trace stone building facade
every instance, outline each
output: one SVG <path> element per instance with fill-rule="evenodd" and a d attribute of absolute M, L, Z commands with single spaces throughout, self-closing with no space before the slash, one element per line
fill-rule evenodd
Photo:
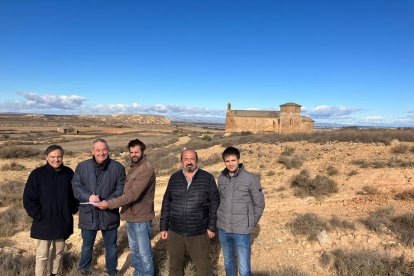
<path fill-rule="evenodd" d="M 225 132 L 227 133 L 249 131 L 254 133 L 265 132 L 272 132 L 285 134 L 292 133 L 304 133 L 313 131 L 314 124 L 314 120 L 305 116 L 301 116 L 301 105 L 289 102 L 285 104 L 280 105 L 280 111 L 243 110 L 232 110 L 229 102 L 227 106 Z"/>

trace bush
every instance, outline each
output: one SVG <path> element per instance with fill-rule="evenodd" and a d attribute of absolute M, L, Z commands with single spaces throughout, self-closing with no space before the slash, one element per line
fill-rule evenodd
<path fill-rule="evenodd" d="M 284 150 L 281 154 L 281 156 L 292 156 L 293 152 L 294 154 L 295 149 L 291 147 L 288 147 L 284 148 Z"/>
<path fill-rule="evenodd" d="M 414 244 L 414 213 L 406 213 L 391 219 L 392 224 L 389 226 L 390 228 L 398 237 L 405 245 L 412 247 Z"/>
<path fill-rule="evenodd" d="M 300 168 L 303 164 L 303 157 L 302 157 L 298 155 L 289 156 L 285 156 L 281 155 L 278 160 L 278 162 L 282 164 L 288 169 L 296 168 Z"/>
<path fill-rule="evenodd" d="M 388 207 L 381 208 L 377 210 L 370 215 L 366 219 L 362 220 L 363 223 L 369 230 L 374 231 L 378 233 L 383 233 L 391 224 L 391 218 L 395 211 L 395 210 L 392 206 L 388 206 Z"/>
<path fill-rule="evenodd" d="M 358 171 L 356 170 L 350 170 L 352 171 L 348 172 L 347 176 L 350 177 L 358 174 Z"/>
<path fill-rule="evenodd" d="M 201 159 L 199 162 L 200 162 L 200 165 L 204 167 L 207 166 L 214 164 L 218 164 L 216 163 L 222 164 L 223 162 L 223 160 L 220 154 L 212 154 L 208 159 L 204 160 Z"/>
<path fill-rule="evenodd" d="M 378 276 L 401 275 L 414 275 L 414 266 L 412 262 L 407 262 L 403 256 L 396 258 L 392 258 L 387 255 L 380 254 L 376 251 L 356 251 L 346 252 L 340 249 L 338 249 L 330 253 L 329 255 L 325 254 L 321 256 L 321 262 L 326 265 L 329 260 L 333 258 L 333 265 L 337 275 L 351 276 L 362 275 L 374 275 Z"/>
<path fill-rule="evenodd" d="M 0 147 L 0 158 L 8 159 L 15 158 L 24 158 L 35 157 L 39 157 L 43 156 L 43 152 L 40 151 L 32 148 L 21 147 L 15 146 L 9 146 L 5 147 Z"/>
<path fill-rule="evenodd" d="M 0 236 L 11 236 L 23 230 L 28 228 L 28 227 L 31 222 L 31 220 L 26 213 L 24 209 L 16 207 L 12 207 L 1 213 L 0 214 Z"/>
<path fill-rule="evenodd" d="M 399 193 L 395 195 L 395 199 L 402 200 L 410 200 L 414 199 L 414 189 L 410 189 L 412 190 L 407 190 L 403 192 Z"/>
<path fill-rule="evenodd" d="M 26 169 L 27 168 L 23 165 L 16 163 L 18 162 L 12 161 L 11 163 L 5 164 L 1 166 L 0 170 L 3 171 L 21 171 Z"/>
<path fill-rule="evenodd" d="M 293 235 L 294 234 L 307 235 L 309 240 L 317 240 L 317 236 L 321 231 L 325 230 L 329 230 L 329 226 L 328 223 L 317 215 L 313 213 L 307 213 L 302 215 L 298 215 L 289 226 L 292 230 Z"/>
<path fill-rule="evenodd" d="M 339 173 L 338 168 L 337 170 L 334 166 L 330 165 L 326 168 L 326 172 L 329 176 L 333 176 L 338 174 Z"/>
<path fill-rule="evenodd" d="M 209 135 L 203 134 L 202 136 L 202 140 L 205 141 L 211 141 L 213 138 Z"/>
<path fill-rule="evenodd" d="M 28 257 L 4 252 L 0 252 L 0 268 L 3 276 L 11 276 L 20 275 L 25 276 L 34 275 L 35 261 L 35 256 Z"/>
<path fill-rule="evenodd" d="M 362 188 L 362 192 L 360 194 L 372 195 L 376 194 L 380 193 L 379 192 L 378 188 L 370 185 L 364 185 Z"/>
<path fill-rule="evenodd" d="M 337 217 L 338 216 L 333 216 L 329 221 L 330 226 L 333 228 L 353 229 L 355 229 L 355 224 L 352 222 L 346 221 L 348 220 L 343 220 Z"/>
<path fill-rule="evenodd" d="M 407 152 L 409 148 L 408 145 L 404 144 L 398 144 L 396 145 L 391 148 L 391 152 L 396 154 L 400 154 L 405 153 Z"/>
<path fill-rule="evenodd" d="M 310 178 L 308 171 L 304 170 L 297 175 L 293 178 L 290 185 L 296 189 L 295 196 L 303 197 L 308 196 L 312 196 L 316 198 L 320 198 L 329 195 L 338 191 L 337 184 L 336 182 L 328 177 L 322 175 L 318 175 L 313 179 Z"/>
<path fill-rule="evenodd" d="M 267 172 L 266 175 L 267 176 L 271 176 L 275 175 L 275 171 L 271 170 Z"/>
<path fill-rule="evenodd" d="M 19 205 L 21 204 L 24 187 L 25 184 L 21 182 L 14 181 L 10 181 L 0 185 L 0 206 Z"/>

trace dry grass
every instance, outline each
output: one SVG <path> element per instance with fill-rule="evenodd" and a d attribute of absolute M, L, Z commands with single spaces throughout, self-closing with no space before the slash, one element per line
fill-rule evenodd
<path fill-rule="evenodd" d="M 364 160 L 358 159 L 360 160 L 353 160 L 351 163 L 360 167 L 361 168 L 383 168 L 387 167 L 392 168 L 409 168 L 414 166 L 414 161 L 412 160 L 406 159 L 404 160 L 396 157 L 392 157 L 388 160 L 376 160 L 370 161 Z"/>
<path fill-rule="evenodd" d="M 414 189 L 409 189 L 411 190 L 407 190 L 403 192 L 396 194 L 394 198 L 398 200 L 413 200 L 414 198 Z"/>
<path fill-rule="evenodd" d="M 303 157 L 299 155 L 295 155 L 291 156 L 281 155 L 278 160 L 278 162 L 282 164 L 288 169 L 299 168 L 303 165 L 304 159 Z"/>
<path fill-rule="evenodd" d="M 326 172 L 328 176 L 334 176 L 339 174 L 339 173 L 338 169 L 331 165 L 330 165 L 326 168 Z"/>
<path fill-rule="evenodd" d="M 364 185 L 362 188 L 362 192 L 357 193 L 359 194 L 368 195 L 374 195 L 379 193 L 379 191 L 377 187 L 370 185 Z"/>
<path fill-rule="evenodd" d="M 6 276 L 13 276 L 18 275 L 25 276 L 34 275 L 35 260 L 35 256 L 26 257 L 9 253 L 4 252 L 0 252 L 0 263 L 1 275 Z"/>
<path fill-rule="evenodd" d="M 8 147 L 2 146 L 4 147 L 0 147 L 0 158 L 6 159 L 15 158 L 23 158 L 36 157 L 40 157 L 44 155 L 41 151 L 31 148 L 15 146 L 6 146 Z"/>
<path fill-rule="evenodd" d="M 251 274 L 253 275 L 258 276 L 308 276 L 309 274 L 298 269 L 293 267 L 287 266 L 282 266 L 284 267 L 279 267 L 274 270 L 264 271 L 255 271 Z"/>
<path fill-rule="evenodd" d="M 391 226 L 391 218 L 395 211 L 394 207 L 390 206 L 386 206 L 388 207 L 381 208 L 377 210 L 368 216 L 366 219 L 362 220 L 363 224 L 370 230 L 374 231 L 378 233 L 382 233 L 387 229 L 390 224 Z"/>
<path fill-rule="evenodd" d="M 11 236 L 15 234 L 28 228 L 31 222 L 31 220 L 23 208 L 13 207 L 1 213 L 0 214 L 0 236 Z"/>
<path fill-rule="evenodd" d="M 391 148 L 391 152 L 395 154 L 402 154 L 407 153 L 409 149 L 408 145 L 404 144 L 398 144 L 396 145 Z"/>
<path fill-rule="evenodd" d="M 340 249 L 338 249 L 330 253 L 326 253 L 321 256 L 321 262 L 325 265 L 332 264 L 333 268 L 335 269 L 336 275 L 351 276 L 355 276 L 359 275 L 363 276 L 368 275 L 382 276 L 397 275 L 414 275 L 414 264 L 405 260 L 403 256 L 397 258 L 393 258 L 388 255 L 380 254 L 376 251 L 356 251 L 346 252 Z"/>
<path fill-rule="evenodd" d="M 329 230 L 329 226 L 327 222 L 314 213 L 305 213 L 307 214 L 298 215 L 289 225 L 291 229 L 293 234 L 297 234 L 309 236 L 308 237 L 309 240 L 317 240 L 317 235 L 323 230 Z"/>
<path fill-rule="evenodd" d="M 321 175 L 317 175 L 315 178 L 311 179 L 309 174 L 307 170 L 302 170 L 298 175 L 294 176 L 291 182 L 291 186 L 296 189 L 295 196 L 301 197 L 312 196 L 316 198 L 321 198 L 330 194 L 338 192 L 337 183 L 333 180 L 326 176 Z"/>
<path fill-rule="evenodd" d="M 3 165 L 2 165 L 0 169 L 2 171 L 22 171 L 26 169 L 26 167 L 25 166 L 18 163 L 14 161 L 11 162 Z"/>
<path fill-rule="evenodd" d="M 335 228 L 350 229 L 355 229 L 355 223 L 345 220 L 341 219 L 336 216 L 333 216 L 329 221 L 331 228 Z"/>
<path fill-rule="evenodd" d="M 22 200 L 22 196 L 24 188 L 24 183 L 16 181 L 10 181 L 0 185 L 0 206 L 10 206 L 21 205 Z"/>

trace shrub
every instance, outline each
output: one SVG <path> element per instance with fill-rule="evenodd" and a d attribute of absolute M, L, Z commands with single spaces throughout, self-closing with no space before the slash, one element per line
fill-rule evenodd
<path fill-rule="evenodd" d="M 377 210 L 371 214 L 366 219 L 362 220 L 363 223 L 369 230 L 374 231 L 378 233 L 383 233 L 391 224 L 391 216 L 394 214 L 395 210 L 392 206 L 388 206 L 388 207 L 381 208 Z"/>
<path fill-rule="evenodd" d="M 374 186 L 368 185 L 364 185 L 362 188 L 362 192 L 359 194 L 366 194 L 371 195 L 378 194 L 379 192 L 378 188 Z"/>
<path fill-rule="evenodd" d="M 405 245 L 412 247 L 414 244 L 414 213 L 408 213 L 392 218 L 390 228 L 398 237 Z"/>
<path fill-rule="evenodd" d="M 338 174 L 339 173 L 338 168 L 337 170 L 334 166 L 330 165 L 326 168 L 326 172 L 329 176 L 333 176 Z"/>
<path fill-rule="evenodd" d="M 352 171 L 348 172 L 347 176 L 350 177 L 358 174 L 358 171 L 356 170 L 350 170 Z"/>
<path fill-rule="evenodd" d="M 313 213 L 308 213 L 300 215 L 299 215 L 291 222 L 290 227 L 292 229 L 292 233 L 294 234 L 307 235 L 309 240 L 317 240 L 317 235 L 323 230 L 329 230 L 329 228 L 328 223 L 317 215 Z"/>
<path fill-rule="evenodd" d="M 16 207 L 12 207 L 0 214 L 0 236 L 11 236 L 18 232 L 22 231 L 28 227 L 31 221 L 31 220 L 26 213 L 24 209 Z"/>
<path fill-rule="evenodd" d="M 278 160 L 278 162 L 282 164 L 288 169 L 296 168 L 300 168 L 303 164 L 303 157 L 299 156 L 300 155 L 287 156 L 283 156 L 281 155 Z"/>
<path fill-rule="evenodd" d="M 208 159 L 204 160 L 201 159 L 199 162 L 200 162 L 201 166 L 208 166 L 214 164 L 218 164 L 216 163 L 222 164 L 223 160 L 220 154 L 212 154 Z"/>
<path fill-rule="evenodd" d="M 355 224 L 352 222 L 346 221 L 348 220 L 343 220 L 337 217 L 338 216 L 333 216 L 329 221 L 330 226 L 333 228 L 353 229 L 355 229 Z"/>
<path fill-rule="evenodd" d="M 408 145 L 404 144 L 398 144 L 396 145 L 391 148 L 391 152 L 397 154 L 405 153 L 407 152 L 409 148 Z"/>
<path fill-rule="evenodd" d="M 275 175 L 275 171 L 271 170 L 267 172 L 266 175 L 267 176 L 271 176 Z"/>
<path fill-rule="evenodd" d="M 8 159 L 15 158 L 25 158 L 43 156 L 43 154 L 41 151 L 31 148 L 22 147 L 16 146 L 9 146 L 5 147 L 0 147 L 0 158 Z"/>
<path fill-rule="evenodd" d="M 18 162 L 12 161 L 11 163 L 5 164 L 1 166 L 0 170 L 3 171 L 21 171 L 26 169 L 27 168 L 23 165 L 16 163 Z"/>
<path fill-rule="evenodd" d="M 24 183 L 15 181 L 10 181 L 0 185 L 0 206 L 3 206 L 16 205 L 21 203 L 23 191 L 24 189 Z"/>
<path fill-rule="evenodd" d="M 204 134 L 202 136 L 202 140 L 205 141 L 211 141 L 213 139 L 210 135 Z"/>
<path fill-rule="evenodd" d="M 35 261 L 35 256 L 26 257 L 19 254 L 13 254 L 5 252 L 0 252 L 0 266 L 1 272 L 3 276 L 11 276 L 20 275 L 25 276 L 34 275 Z"/>
<path fill-rule="evenodd" d="M 395 199 L 402 200 L 410 200 L 414 199 L 414 189 L 410 189 L 412 190 L 407 190 L 403 192 L 399 193 L 395 195 Z"/>
<path fill-rule="evenodd" d="M 295 195 L 301 197 L 309 196 L 313 196 L 316 198 L 320 198 L 329 195 L 338 191 L 337 184 L 336 182 L 328 177 L 322 175 L 318 175 L 313 179 L 310 178 L 308 171 L 304 170 L 299 173 L 301 174 L 294 176 L 291 182 L 292 187 L 296 188 Z"/>
<path fill-rule="evenodd" d="M 291 147 L 288 147 L 284 148 L 284 150 L 281 154 L 281 156 L 292 156 L 293 152 L 294 154 L 295 149 Z"/>
<path fill-rule="evenodd" d="M 333 258 L 333 265 L 337 275 L 356 275 L 374 275 L 378 276 L 401 275 L 413 275 L 414 271 L 414 266 L 412 262 L 407 262 L 403 256 L 395 258 L 382 254 L 380 254 L 376 251 L 356 251 L 346 252 L 340 249 L 339 249 L 332 252 L 329 257 L 322 255 L 321 262 L 326 264 L 328 259 Z"/>

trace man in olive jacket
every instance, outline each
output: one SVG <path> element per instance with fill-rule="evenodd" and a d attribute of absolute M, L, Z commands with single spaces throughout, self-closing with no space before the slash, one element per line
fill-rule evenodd
<path fill-rule="evenodd" d="M 155 217 L 154 210 L 154 198 L 156 179 L 155 173 L 153 167 L 146 157 L 145 152 L 146 145 L 138 139 L 130 141 L 128 145 L 131 161 L 130 169 L 129 169 L 123 195 L 119 197 L 107 201 L 103 200 L 97 206 L 102 209 L 114 209 L 122 206 L 121 213 L 121 220 L 127 221 L 126 224 L 129 245 L 132 253 L 131 259 L 131 263 L 134 268 L 134 276 L 141 275 L 146 276 L 150 276 L 154 275 L 153 255 L 151 244 L 151 231 L 152 221 Z"/>
<path fill-rule="evenodd" d="M 246 276 L 251 275 L 250 259 L 251 249 L 251 239 L 250 234 L 258 223 L 263 213 L 265 205 L 264 198 L 261 185 L 258 177 L 250 173 L 244 168 L 243 164 L 239 163 L 240 153 L 238 149 L 233 147 L 227 147 L 222 154 L 222 157 L 226 167 L 218 177 L 218 185 L 220 196 L 220 204 L 217 214 L 217 226 L 219 234 L 219 238 L 222 248 L 226 273 L 227 276 L 231 276 L 236 275 L 235 266 L 235 257 L 237 254 L 238 264 L 238 270 L 241 276 Z"/>
<path fill-rule="evenodd" d="M 169 180 L 162 204 L 160 223 L 161 239 L 168 239 L 167 246 L 169 257 L 169 276 L 182 276 L 184 272 L 185 255 L 187 253 L 195 263 L 197 268 L 197 275 L 204 276 L 211 275 L 211 271 L 209 245 L 209 240 L 215 236 L 216 226 L 216 214 L 219 203 L 219 196 L 214 177 L 209 173 L 197 167 L 198 156 L 195 151 L 186 149 L 182 152 L 181 157 L 182 169 L 172 175 Z"/>
<path fill-rule="evenodd" d="M 122 164 L 109 158 L 109 148 L 106 141 L 102 139 L 98 139 L 93 142 L 92 150 L 93 158 L 87 160 L 82 162 L 77 166 L 72 182 L 73 190 L 76 198 L 80 201 L 79 212 L 79 227 L 81 231 L 83 241 L 79 266 L 79 271 L 83 274 L 88 274 L 90 269 L 92 258 L 93 248 L 96 236 L 98 230 L 101 230 L 104 242 L 106 267 L 108 275 L 116 275 L 117 271 L 117 229 L 120 224 L 120 218 L 118 209 L 106 210 L 101 210 L 93 206 L 102 200 L 109 200 L 121 196 L 123 192 L 125 179 L 125 170 Z"/>
<path fill-rule="evenodd" d="M 35 169 L 29 175 L 23 194 L 23 204 L 25 209 L 29 216 L 33 219 L 30 234 L 31 238 L 36 239 L 36 255 L 35 276 L 46 276 L 49 265 L 51 275 L 56 275 L 59 271 L 65 245 L 65 241 L 73 232 L 73 216 L 78 210 L 78 203 L 73 194 L 71 183 L 73 175 L 72 169 L 63 165 L 63 158 L 64 152 L 62 147 L 58 145 L 51 145 L 45 150 L 46 161 L 45 165 Z"/>

